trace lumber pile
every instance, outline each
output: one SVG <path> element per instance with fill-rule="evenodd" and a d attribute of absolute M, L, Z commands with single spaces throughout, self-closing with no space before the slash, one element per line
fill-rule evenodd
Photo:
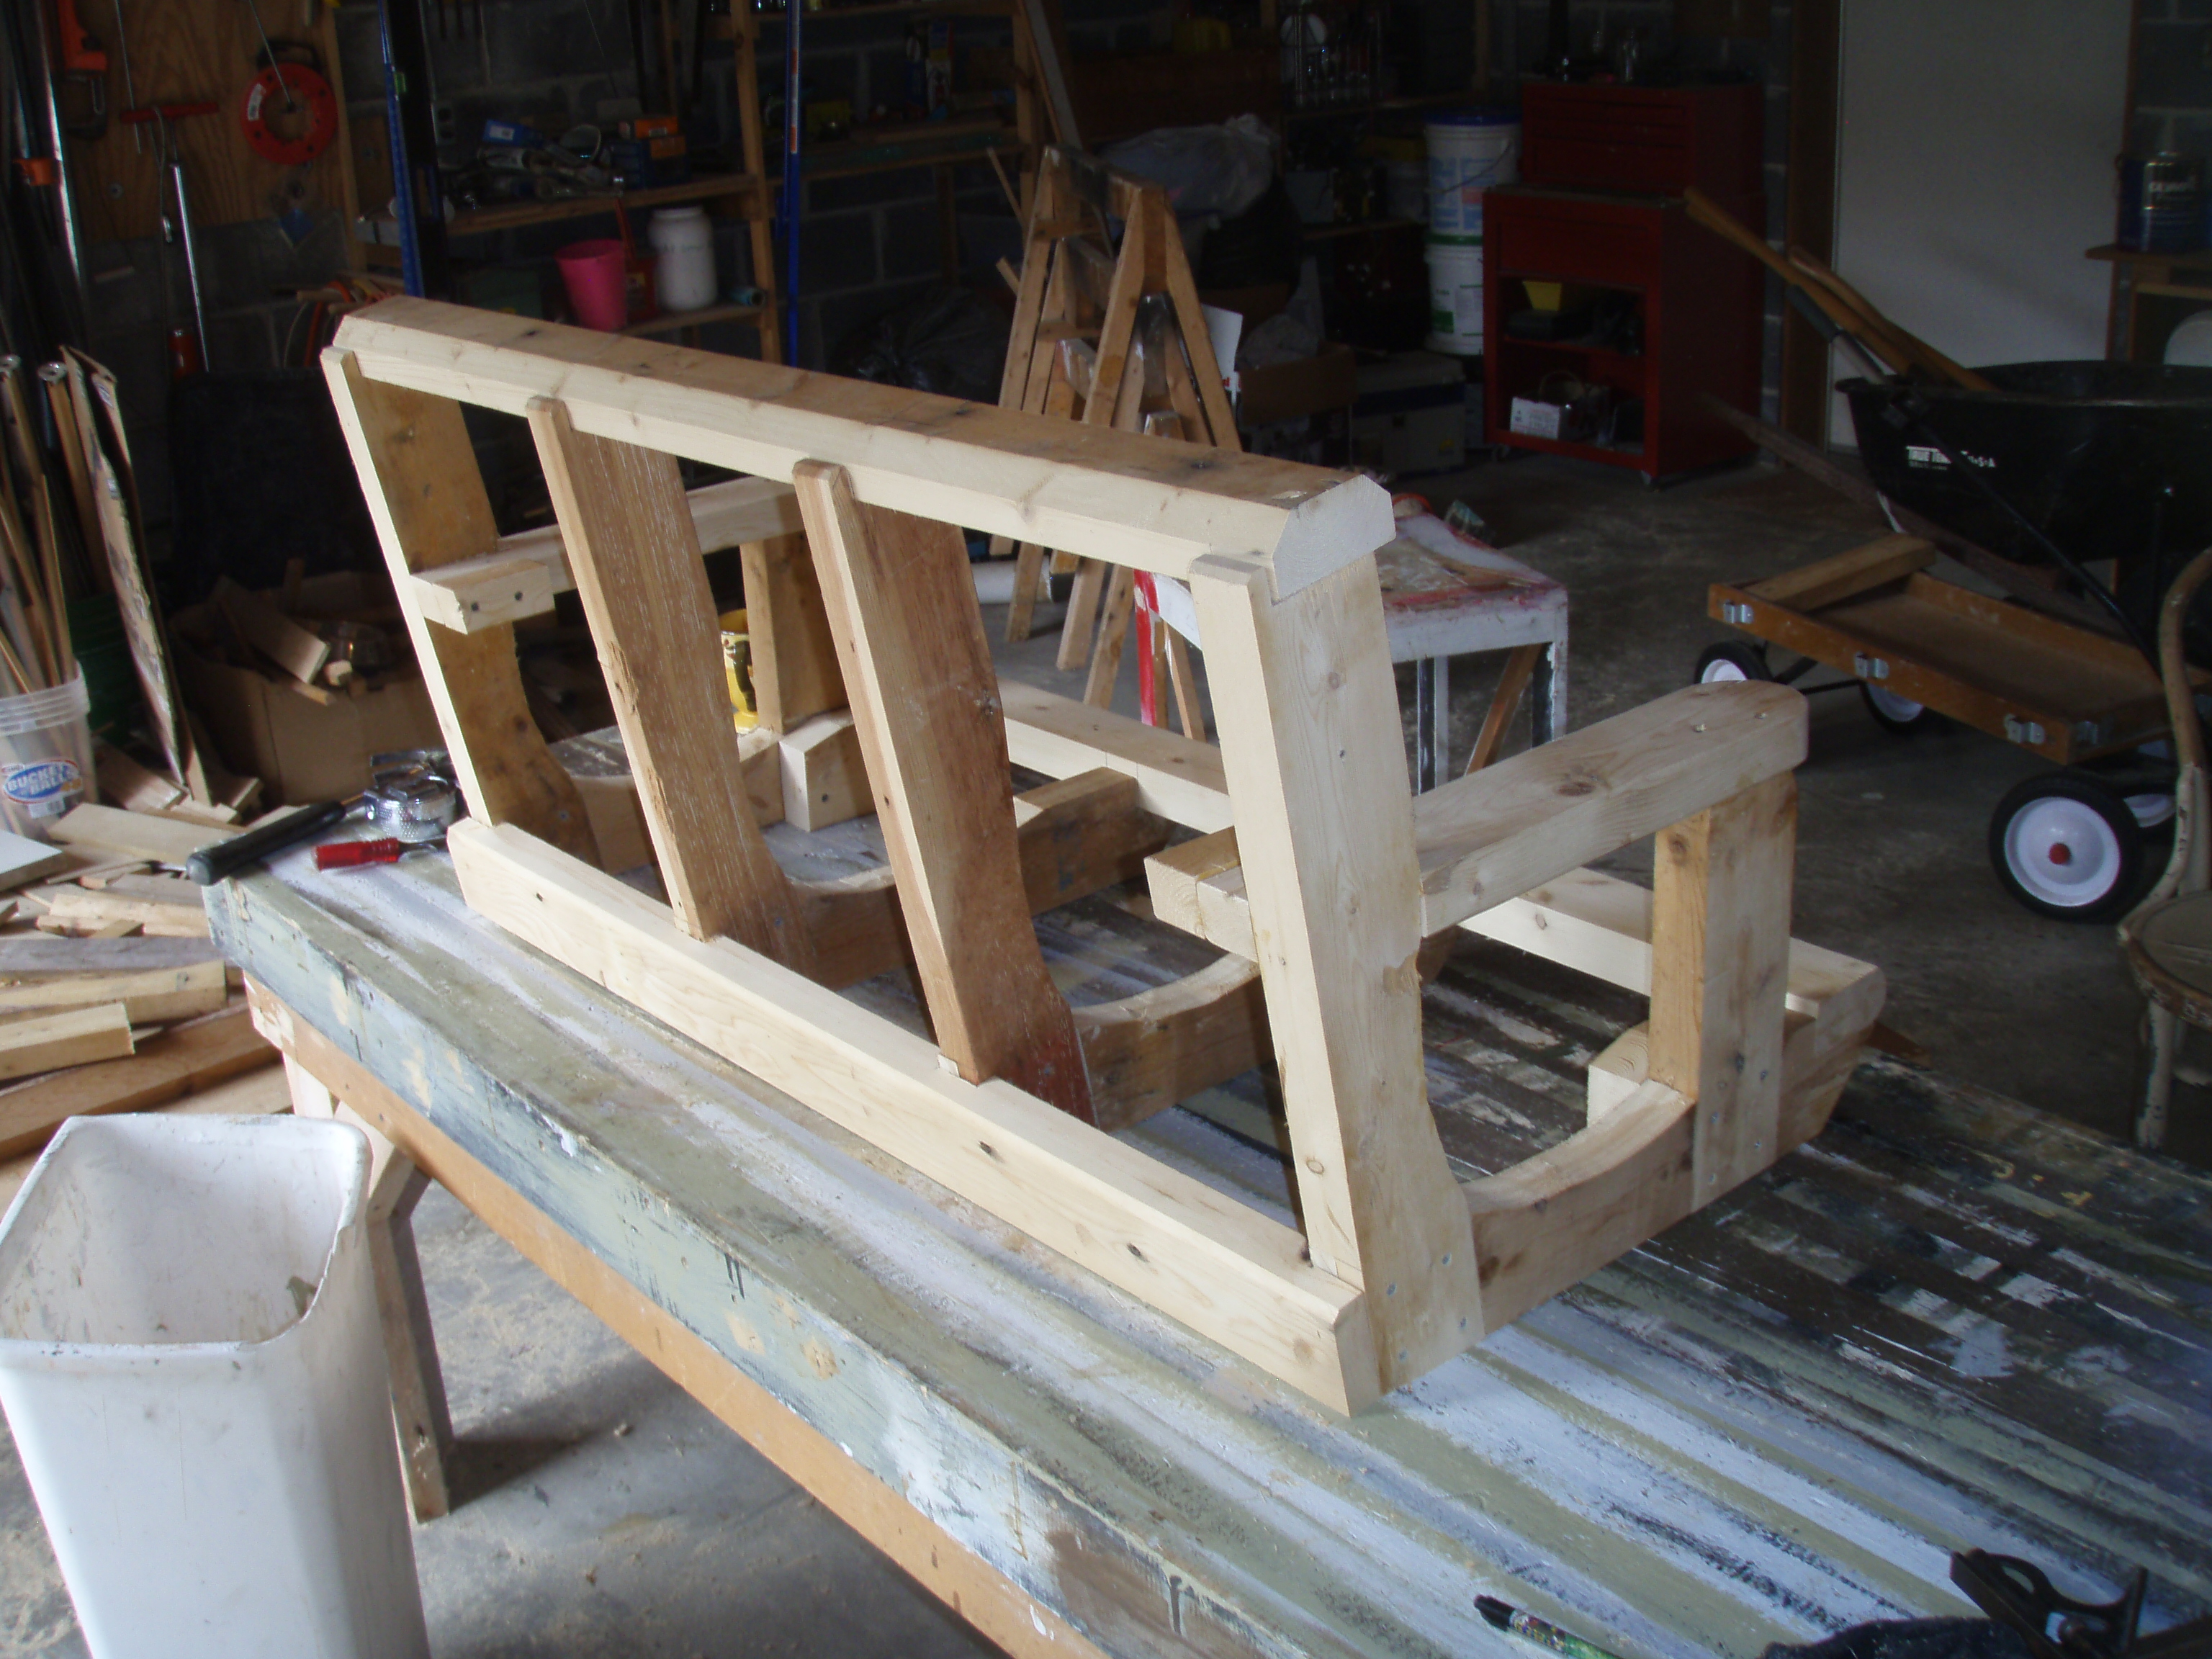
<path fill-rule="evenodd" d="M 252 1030 L 240 979 L 212 944 L 199 888 L 174 872 L 196 848 L 239 832 L 230 826 L 86 804 L 56 822 L 52 846 L 0 834 L 0 1163 L 35 1153 L 66 1116 L 158 1108 L 274 1062 L 277 1054 Z"/>

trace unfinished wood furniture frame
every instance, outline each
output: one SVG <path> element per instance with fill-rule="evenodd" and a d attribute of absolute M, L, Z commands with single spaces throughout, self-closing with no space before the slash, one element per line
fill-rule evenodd
<path fill-rule="evenodd" d="M 468 902 L 519 936 L 1036 1238 L 1331 1407 L 1356 1411 L 1770 1164 L 1821 1125 L 1881 1001 L 1875 970 L 1791 945 L 1788 907 L 1802 699 L 1773 685 L 1697 686 L 1419 798 L 1409 792 L 1372 552 L 1394 533 L 1387 496 L 1371 483 L 1318 470 L 425 301 L 393 300 L 349 319 L 325 365 L 473 817 L 449 841 Z M 890 879 L 814 886 L 787 878 L 760 842 L 709 645 L 711 607 L 676 455 L 794 483 L 891 859 Z M 1589 1127 L 1513 1170 L 1462 1182 L 1447 1164 L 1423 1091 L 1421 945 L 1454 926 L 1555 930 L 1651 1000 L 1647 1041 L 1615 1044 L 1595 1079 Z M 569 560 L 614 695 L 671 903 L 664 905 L 597 870 L 577 792 L 526 722 L 505 625 L 459 633 L 428 620 L 412 577 L 497 549 L 455 399 L 530 417 L 548 469 Z M 1223 699 L 1220 750 L 993 679 L 955 525 L 1018 537 L 1189 583 Z M 1155 905 L 1228 952 L 1223 964 L 1117 1007 L 1073 1014 L 1046 978 L 1026 916 L 1039 896 L 1030 862 L 1060 849 L 1012 800 L 1008 757 L 1091 798 L 1113 787 L 1134 811 L 1068 841 L 1093 870 L 1151 844 Z M 1281 1225 L 1102 1131 L 1253 1057 L 1255 977 L 1279 1074 L 1304 1227 Z M 834 988 L 912 955 L 937 1042 L 867 1012 Z M 1609 883 L 1545 897 L 1590 860 L 1656 833 L 1658 889 L 1638 902 Z M 1152 816 L 1206 833 L 1167 848 Z"/>

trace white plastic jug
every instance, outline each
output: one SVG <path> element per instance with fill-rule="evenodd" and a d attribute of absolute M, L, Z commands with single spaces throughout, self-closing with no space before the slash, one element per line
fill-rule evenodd
<path fill-rule="evenodd" d="M 67 1120 L 0 1224 L 0 1398 L 92 1653 L 112 1659 L 422 1659 L 428 1655 L 365 1228 L 368 1146 L 351 1125 L 289 1117 L 169 1117 L 149 1115 Z"/>

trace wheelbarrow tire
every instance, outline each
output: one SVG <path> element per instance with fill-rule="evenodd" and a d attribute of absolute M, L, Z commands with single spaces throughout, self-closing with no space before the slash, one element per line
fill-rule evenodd
<path fill-rule="evenodd" d="M 2083 923 L 2116 920 L 2135 897 L 2144 863 L 2146 837 L 2126 799 L 2094 775 L 2071 769 L 2042 774 L 2025 780 L 2007 793 L 1992 813 L 1987 838 L 1990 859 L 2001 883 L 2018 902 L 2038 915 Z"/>
<path fill-rule="evenodd" d="M 1773 680 L 1775 676 L 1768 665 L 1764 647 L 1731 641 L 1717 643 L 1706 648 L 1698 660 L 1695 683 Z"/>
<path fill-rule="evenodd" d="M 1869 715 L 1880 726 L 1894 734 L 1907 735 L 1926 730 L 1932 722 L 1930 714 L 1925 706 L 1913 702 L 1863 679 L 1859 683 L 1863 701 Z"/>

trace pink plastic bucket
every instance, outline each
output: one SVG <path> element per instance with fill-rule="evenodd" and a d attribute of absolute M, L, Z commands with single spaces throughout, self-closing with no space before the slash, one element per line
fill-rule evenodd
<path fill-rule="evenodd" d="M 555 256 L 576 319 L 582 325 L 604 331 L 619 331 L 628 322 L 623 243 L 618 240 L 606 239 L 578 242 L 559 249 Z"/>

